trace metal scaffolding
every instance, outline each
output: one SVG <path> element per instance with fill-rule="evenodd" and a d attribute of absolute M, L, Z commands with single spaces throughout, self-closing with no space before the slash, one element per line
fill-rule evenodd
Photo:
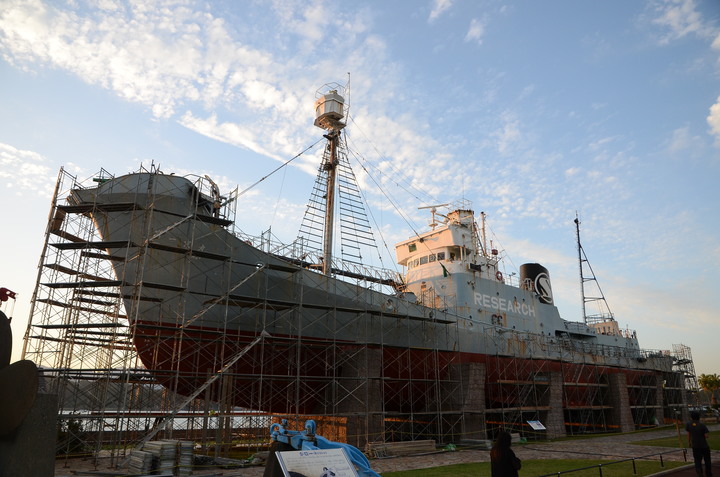
<path fill-rule="evenodd" d="M 324 280 L 322 274 L 299 274 L 281 285 L 299 296 L 295 303 L 277 302 L 271 282 L 262 284 L 257 303 L 244 302 L 235 292 L 247 279 L 235 284 L 230 278 L 235 264 L 231 253 L 196 247 L 199 233 L 225 234 L 234 224 L 237 190 L 222 198 L 209 178 L 197 177 L 193 184 L 207 197 L 216 197 L 213 215 L 179 216 L 164 229 L 151 232 L 147 221 L 156 207 L 152 194 L 146 203 L 127 193 L 125 203 L 78 205 L 72 191 L 87 189 L 85 184 L 61 169 L 52 201 L 22 357 L 33 360 L 42 370 L 45 392 L 57 393 L 59 400 L 60 449 L 67 457 L 74 453 L 109 454 L 112 465 L 119 465 L 132 449 L 152 437 L 193 440 L 200 452 L 221 456 L 248 456 L 268 445 L 268 425 L 285 418 L 297 429 L 308 419 L 316 419 L 320 435 L 364 448 L 368 443 L 428 439 L 444 444 L 492 438 L 501 427 L 537 440 L 569 434 L 624 430 L 663 423 L 671 409 L 686 408 L 685 385 L 692 361 L 687 346 L 675 350 L 680 371 L 629 370 L 597 364 L 562 340 L 541 337 L 485 335 L 486 349 L 498 349 L 491 340 L 512 340 L 519 357 L 489 355 L 471 364 L 460 359 L 465 350 L 442 351 L 440 343 L 460 343 L 461 322 L 434 323 L 436 346 L 422 349 L 387 345 L 382 332 L 389 321 L 360 307 L 342 328 L 334 318 L 339 311 L 332 304 L 315 312 L 313 326 L 322 327 L 322 343 L 297 327 L 304 312 L 303 280 Z M 282 341 L 269 341 L 265 335 L 243 340 L 229 328 L 205 325 L 210 310 L 223 312 L 226 326 L 233 312 L 264 319 L 264 331 L 290 336 Z M 392 333 L 407 337 L 408 344 L 430 329 L 407 318 L 394 317 Z M 171 301 L 175 321 L 144 322 L 142 312 L 164 301 Z M 102 227 L 124 227 L 132 231 L 132 241 L 114 242 L 103 240 Z M 279 255 L 289 249 L 231 230 L 257 248 Z M 562 360 L 534 359 L 534 351 L 556 347 Z M 348 346 L 347 334 L 377 337 L 360 345 Z M 92 217 L 109 211 L 118 223 L 98 224 Z M 183 229 L 183 242 L 163 240 L 169 230 Z M 447 304 L 430 295 L 418 297 L 419 302 L 446 308 Z M 187 291 L 200 280 L 213 296 Z M 103 170 L 86 183 L 103 183 L 112 177 Z M 256 264 L 250 277 L 263 276 L 270 264 Z M 528 421 L 542 422 L 547 430 L 535 431 Z M 195 263 L 200 257 L 213 266 L 201 270 Z M 174 283 L 160 277 L 177 277 Z"/>
<path fill-rule="evenodd" d="M 682 387 L 687 394 L 687 402 L 698 406 L 697 397 L 699 389 L 698 379 L 694 368 L 694 364 L 690 347 L 682 344 L 673 344 L 673 356 L 675 357 L 674 368 L 685 382 L 678 382 L 673 385 L 676 387 Z"/>

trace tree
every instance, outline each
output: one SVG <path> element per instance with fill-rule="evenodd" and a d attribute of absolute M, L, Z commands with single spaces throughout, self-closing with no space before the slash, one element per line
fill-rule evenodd
<path fill-rule="evenodd" d="M 56 455 L 63 455 L 74 456 L 83 454 L 86 448 L 86 434 L 83 430 L 83 424 L 79 419 L 58 420 L 56 448 Z"/>
<path fill-rule="evenodd" d="M 701 388 L 709 392 L 711 396 L 711 401 L 713 406 L 716 407 L 718 403 L 715 393 L 720 387 L 720 376 L 717 374 L 701 374 L 698 379 L 698 383 Z"/>

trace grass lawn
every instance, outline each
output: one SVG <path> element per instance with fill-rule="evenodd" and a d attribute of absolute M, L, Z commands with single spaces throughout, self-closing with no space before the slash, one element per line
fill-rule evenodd
<path fill-rule="evenodd" d="M 562 471 L 594 466 L 594 468 L 562 475 L 570 477 L 599 477 L 598 464 L 603 464 L 602 471 L 602 477 L 625 477 L 633 474 L 632 462 L 624 462 L 607 466 L 608 460 L 579 460 L 548 459 L 544 460 L 528 460 L 522 462 L 522 468 L 519 472 L 520 477 L 533 477 Z M 424 469 L 382 473 L 382 477 L 477 477 L 490 476 L 490 463 L 468 463 Z M 665 462 L 662 468 L 659 461 L 636 461 L 637 476 L 644 476 L 659 472 L 666 469 L 688 465 L 684 462 Z"/>
<path fill-rule="evenodd" d="M 682 446 L 679 445 L 678 437 L 677 435 L 665 438 L 630 442 L 631 444 L 662 447 L 681 448 L 687 448 L 687 434 L 683 429 L 681 432 L 681 436 Z M 708 442 L 712 450 L 716 450 L 720 449 L 720 434 L 711 432 L 708 437 Z"/>

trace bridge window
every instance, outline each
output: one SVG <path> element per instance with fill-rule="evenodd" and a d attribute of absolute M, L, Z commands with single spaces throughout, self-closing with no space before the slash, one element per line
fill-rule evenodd
<path fill-rule="evenodd" d="M 429 257 L 429 262 L 433 262 L 436 261 L 436 256 L 435 254 L 431 254 Z"/>
<path fill-rule="evenodd" d="M 420 264 L 427 264 L 428 262 L 428 257 L 426 256 L 420 258 Z"/>
<path fill-rule="evenodd" d="M 436 255 L 438 261 L 443 260 L 445 260 L 445 252 L 438 252 Z"/>

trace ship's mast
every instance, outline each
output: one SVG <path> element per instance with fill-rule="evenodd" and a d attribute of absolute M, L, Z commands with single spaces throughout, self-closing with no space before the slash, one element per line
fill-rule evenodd
<path fill-rule="evenodd" d="M 323 168 L 327 173 L 324 234 L 323 235 L 323 259 L 322 270 L 323 274 L 330 275 L 332 268 L 332 255 L 334 220 L 335 185 L 338 161 L 337 154 L 341 131 L 346 125 L 341 121 L 344 116 L 344 99 L 334 89 L 323 95 L 315 102 L 316 116 L 314 125 L 329 132 L 323 136 L 328 140 L 324 159 Z"/>
<path fill-rule="evenodd" d="M 580 239 L 580 222 L 577 214 L 575 219 L 577 242 L 580 276 L 582 300 L 582 309 L 583 319 L 586 324 L 614 321 L 614 316 L 609 306 L 599 283 L 583 249 Z M 598 313 L 588 316 L 586 308 L 586 303 L 596 302 L 598 305 Z M 595 282 L 595 296 L 588 296 L 587 291 L 585 286 L 586 282 Z M 584 265 L 587 265 L 588 274 L 584 274 Z"/>
<path fill-rule="evenodd" d="M 323 274 L 330 274 L 331 268 L 333 237 L 335 198 L 335 185 L 337 166 L 337 142 L 339 138 L 340 131 L 331 131 L 326 137 L 328 141 L 329 155 L 328 159 L 323 166 L 327 173 L 325 225 L 323 244 Z"/>
<path fill-rule="evenodd" d="M 488 258 L 487 249 L 486 225 L 486 215 L 484 211 L 481 211 L 481 236 L 482 252 L 484 257 Z"/>
<path fill-rule="evenodd" d="M 582 308 L 582 316 L 585 323 L 587 324 L 586 304 L 585 291 L 584 286 L 585 282 L 583 274 L 583 266 L 582 249 L 580 239 L 580 230 L 579 226 L 580 224 L 579 217 L 576 212 L 576 217 L 574 221 L 576 228 L 577 247 L 578 253 L 578 259 L 580 279 L 581 290 Z"/>

